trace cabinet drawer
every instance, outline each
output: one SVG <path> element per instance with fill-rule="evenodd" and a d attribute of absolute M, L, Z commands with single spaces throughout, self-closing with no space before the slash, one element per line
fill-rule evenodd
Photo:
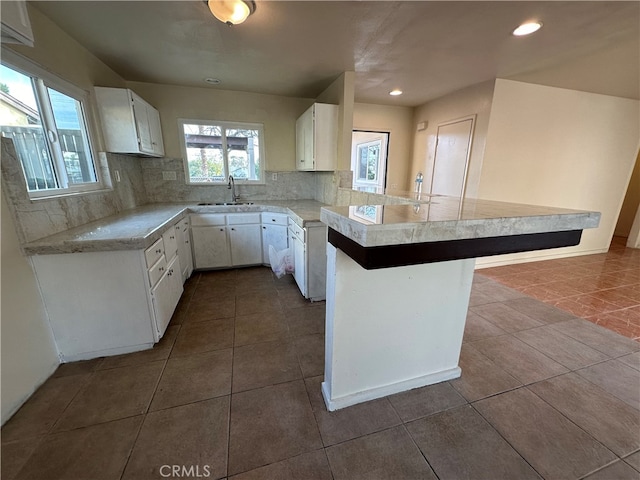
<path fill-rule="evenodd" d="M 146 264 L 148 268 L 154 265 L 157 261 L 164 253 L 164 247 L 163 238 L 159 238 L 152 246 L 145 250 L 145 254 Z"/>
<path fill-rule="evenodd" d="M 227 215 L 227 220 L 229 225 L 252 224 L 257 224 L 261 223 L 260 213 L 243 213 L 241 214 L 231 214 Z"/>
<path fill-rule="evenodd" d="M 261 214 L 262 223 L 264 224 L 287 225 L 289 216 L 285 214 L 271 213 L 266 212 Z"/>
<path fill-rule="evenodd" d="M 221 225 L 225 225 L 226 221 L 226 214 L 197 214 L 190 216 L 192 226 L 202 226 Z"/>
<path fill-rule="evenodd" d="M 306 243 L 305 234 L 305 229 L 301 227 L 294 223 L 290 223 L 288 228 L 290 232 L 298 238 L 302 243 Z"/>
<path fill-rule="evenodd" d="M 166 260 L 164 256 L 163 256 L 149 269 L 148 273 L 151 287 L 153 287 L 160 279 L 166 270 Z"/>
<path fill-rule="evenodd" d="M 181 221 L 179 222 L 178 227 L 179 228 L 184 232 L 187 232 L 189 228 L 189 217 L 185 218 Z"/>
<path fill-rule="evenodd" d="M 170 260 L 177 254 L 178 248 L 176 228 L 171 226 L 163 235 L 163 240 L 166 260 Z"/>

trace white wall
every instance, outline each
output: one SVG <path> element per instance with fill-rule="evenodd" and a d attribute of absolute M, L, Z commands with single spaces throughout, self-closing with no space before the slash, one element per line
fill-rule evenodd
<path fill-rule="evenodd" d="M 1 221 L 1 356 L 1 419 L 3 424 L 55 369 L 59 362 L 56 350 L 34 274 L 26 259 L 20 251 L 18 237 L 6 200 L 6 185 L 3 181 Z M 123 79 L 36 9 L 28 4 L 28 9 L 35 40 L 34 48 L 12 45 L 8 47 L 77 86 L 91 92 L 94 84 L 118 87 L 126 85 Z M 76 202 L 69 197 L 66 201 L 70 211 L 82 212 L 87 196 L 80 196 Z M 40 212 L 46 220 L 50 203 L 41 201 L 38 209 L 28 203 L 23 211 Z M 3 155 L 3 171 L 5 171 L 7 158 Z M 118 207 L 114 198 L 114 211 Z M 117 192 L 109 197 L 116 198 Z M 116 213 L 112 211 L 104 214 Z"/>
<path fill-rule="evenodd" d="M 1 342 L 1 421 L 3 425 L 8 419 L 36 389 L 41 384 L 54 372 L 59 363 L 57 352 L 51 330 L 33 272 L 26 258 L 22 256 L 13 221 L 3 195 L 1 195 L 1 282 L 1 305 L 0 320 Z"/>
<path fill-rule="evenodd" d="M 616 226 L 614 234 L 618 236 L 628 237 L 637 212 L 640 208 L 640 151 L 639 151 L 628 187 L 625 196 L 624 200 Z"/>
<path fill-rule="evenodd" d="M 635 161 L 640 139 L 640 101 L 499 79 L 495 86 L 479 189 L 479 198 L 511 202 L 598 211 L 602 213 L 600 228 L 585 230 L 580 246 L 547 251 L 531 252 L 478 260 L 479 265 L 511 263 L 528 259 L 538 259 L 607 251 L 610 242 Z"/>
<path fill-rule="evenodd" d="M 494 86 L 494 81 L 492 80 L 450 94 L 415 108 L 414 113 L 414 126 L 423 121 L 428 122 L 427 129 L 415 133 L 413 147 L 413 160 L 409 176 L 410 189 L 413 190 L 413 182 L 417 173 L 421 171 L 424 175 L 424 186 L 430 186 L 431 182 L 437 135 L 438 125 L 447 122 L 475 114 L 476 118 L 468 169 L 466 188 L 466 196 L 470 198 L 477 197 L 482 161 L 485 147 L 486 135 L 490 117 Z"/>
<path fill-rule="evenodd" d="M 353 125 L 355 86 L 355 72 L 351 72 L 347 71 L 342 74 L 317 97 L 316 102 L 334 104 L 339 105 L 338 118 L 338 150 L 337 171 L 350 170 L 351 158 L 351 140 Z"/>
<path fill-rule="evenodd" d="M 407 191 L 411 184 L 409 172 L 411 167 L 412 157 L 412 149 L 414 128 L 413 121 L 413 108 L 407 107 L 390 106 L 356 103 L 354 107 L 353 120 L 353 129 L 358 130 L 388 132 L 390 133 L 389 139 L 387 167 L 387 189 L 403 191 Z"/>

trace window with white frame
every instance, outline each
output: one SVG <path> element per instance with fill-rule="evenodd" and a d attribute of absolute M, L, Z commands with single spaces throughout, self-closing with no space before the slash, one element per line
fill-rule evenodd
<path fill-rule="evenodd" d="M 99 172 L 95 162 L 87 125 L 88 93 L 26 61 L 18 61 L 19 67 L 7 64 L 4 59 L 0 69 L 0 132 L 2 136 L 12 139 L 24 173 L 29 196 L 33 198 L 89 191 L 102 188 Z"/>
<path fill-rule="evenodd" d="M 263 183 L 263 126 L 260 124 L 180 119 L 179 126 L 187 181 L 191 184 L 212 183 L 226 183 L 229 176 L 233 176 L 235 180 L 250 183 Z"/>

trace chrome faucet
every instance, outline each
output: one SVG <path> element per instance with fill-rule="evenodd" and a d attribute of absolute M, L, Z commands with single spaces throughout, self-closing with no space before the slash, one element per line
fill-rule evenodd
<path fill-rule="evenodd" d="M 235 182 L 233 176 L 229 174 L 228 181 L 228 189 L 231 189 L 232 198 L 232 202 L 236 202 L 239 200 L 240 196 L 236 194 L 235 186 Z"/>

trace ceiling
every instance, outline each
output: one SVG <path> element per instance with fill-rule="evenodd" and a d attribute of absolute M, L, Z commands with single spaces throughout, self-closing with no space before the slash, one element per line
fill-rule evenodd
<path fill-rule="evenodd" d="M 416 106 L 457 90 L 498 77 L 632 98 L 640 98 L 640 2 L 588 1 L 515 2 L 453 1 L 301 1 L 257 0 L 257 11 L 242 25 L 229 27 L 215 20 L 203 1 L 43 1 L 31 3 L 127 81 L 135 81 L 314 98 L 344 71 L 356 71 L 355 90 L 356 102 Z M 514 37 L 510 33 L 521 21 L 540 19 L 545 27 L 529 37 Z M 219 86 L 207 86 L 203 80 L 210 76 L 222 81 Z M 401 97 L 390 97 L 387 93 L 397 87 L 405 92 Z"/>

